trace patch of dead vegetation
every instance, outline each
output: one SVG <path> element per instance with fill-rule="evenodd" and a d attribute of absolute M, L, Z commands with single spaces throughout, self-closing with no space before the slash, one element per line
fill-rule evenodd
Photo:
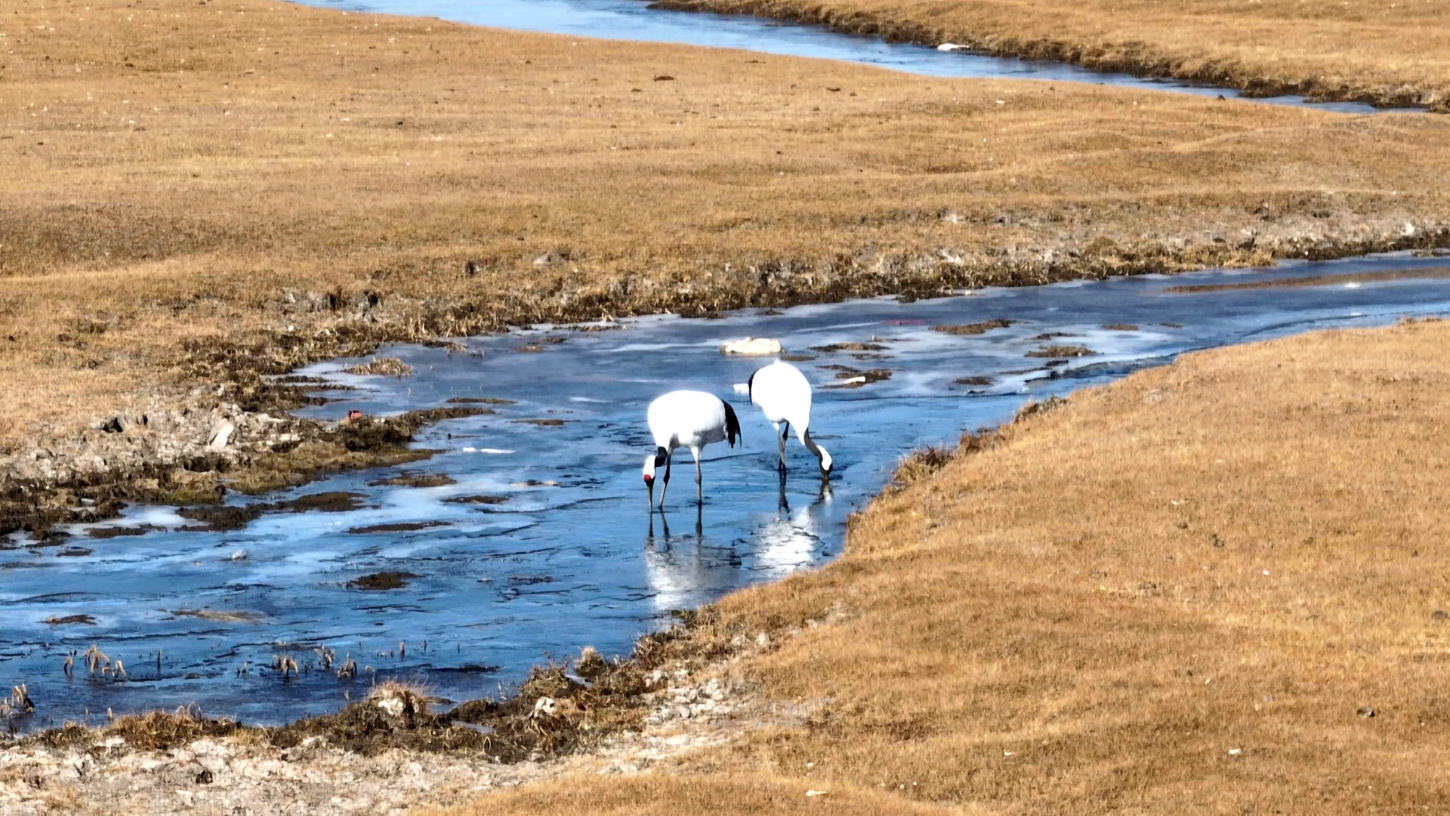
<path fill-rule="evenodd" d="M 445 401 L 449 404 L 480 405 L 511 405 L 516 404 L 516 401 L 507 399 L 490 397 L 452 397 Z"/>
<path fill-rule="evenodd" d="M 357 364 L 344 369 L 345 373 L 357 375 L 376 376 L 409 377 L 413 372 L 413 366 L 398 359 L 390 357 L 373 357 L 370 362 L 363 364 Z"/>
<path fill-rule="evenodd" d="M 369 486 L 377 487 L 384 486 L 393 486 L 423 488 L 441 487 L 455 484 L 456 480 L 446 474 L 438 473 L 425 474 L 413 473 L 406 473 L 395 476 L 368 482 Z"/>
<path fill-rule="evenodd" d="M 1087 347 L 1066 345 L 1053 345 L 1030 351 L 1025 355 L 1030 358 L 1075 358 L 1093 355 L 1097 353 Z"/>
<path fill-rule="evenodd" d="M 348 534 L 361 535 L 383 533 L 411 532 L 448 526 L 450 522 L 435 520 L 431 521 L 387 523 L 354 527 L 347 530 Z"/>
<path fill-rule="evenodd" d="M 955 335 L 973 336 L 982 334 L 990 330 L 1009 327 L 1016 321 L 1005 319 L 995 319 L 976 323 L 949 325 L 937 325 L 930 327 L 934 331 Z"/>
<path fill-rule="evenodd" d="M 507 496 L 499 495 L 477 494 L 479 495 L 470 495 L 451 497 L 442 500 L 446 503 L 465 504 L 488 505 L 496 505 L 505 503 L 509 500 Z"/>
<path fill-rule="evenodd" d="M 942 468 L 955 457 L 956 451 L 945 447 L 935 446 L 924 446 L 916 449 L 902 458 L 893 474 L 892 483 L 894 487 L 903 489 L 915 483 L 928 478 Z"/>
<path fill-rule="evenodd" d="M 1330 5 L 1284 0 L 1256 0 L 1250 6 L 1228 0 L 1184 0 L 1172 3 L 1137 2 L 1128 6 L 1108 0 L 1037 2 L 1033 0 L 999 0 L 943 6 L 916 4 L 902 0 L 830 0 L 820 3 L 798 0 L 660 0 L 664 8 L 754 15 L 824 25 L 839 31 L 936 46 L 947 43 L 1004 56 L 1072 62 L 1096 70 L 1176 79 L 1237 88 L 1253 98 L 1297 93 L 1319 101 L 1354 101 L 1389 107 L 1424 107 L 1441 112 L 1450 111 L 1450 11 L 1437 3 L 1397 4 L 1392 16 L 1371 0 L 1346 0 Z"/>
<path fill-rule="evenodd" d="M 170 614 L 176 617 L 194 617 L 200 619 L 217 622 L 236 623 L 251 623 L 261 621 L 265 616 L 255 612 L 238 610 L 186 609 L 172 610 Z"/>
<path fill-rule="evenodd" d="M 409 581 L 421 577 L 415 573 L 404 571 L 384 571 L 365 575 L 348 581 L 346 587 L 366 591 L 383 591 L 404 588 L 409 585 Z"/>

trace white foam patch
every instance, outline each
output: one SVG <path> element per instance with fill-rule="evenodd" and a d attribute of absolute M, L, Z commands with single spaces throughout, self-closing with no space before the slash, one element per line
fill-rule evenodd
<path fill-rule="evenodd" d="M 57 526 L 59 529 L 76 537 L 85 537 L 88 530 L 128 527 L 149 526 L 170 530 L 195 523 L 178 515 L 175 508 L 159 506 L 141 505 L 125 508 L 118 517 L 102 521 Z"/>
<path fill-rule="evenodd" d="M 916 397 L 940 395 L 942 391 L 943 379 L 941 372 L 901 370 L 894 372 L 891 380 L 863 386 L 863 391 L 879 386 L 890 384 L 893 397 Z"/>

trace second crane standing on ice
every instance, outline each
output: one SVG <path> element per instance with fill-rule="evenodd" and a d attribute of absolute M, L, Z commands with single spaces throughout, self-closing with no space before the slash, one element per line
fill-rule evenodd
<path fill-rule="evenodd" d="M 793 424 L 802 444 L 818 458 L 823 479 L 828 477 L 832 468 L 832 459 L 828 452 L 816 444 L 810 435 L 809 428 L 812 393 L 811 386 L 805 377 L 795 366 L 781 360 L 753 372 L 746 386 L 751 402 L 760 408 L 765 416 L 781 434 L 779 438 L 779 471 L 782 481 L 786 476 L 785 443 Z"/>

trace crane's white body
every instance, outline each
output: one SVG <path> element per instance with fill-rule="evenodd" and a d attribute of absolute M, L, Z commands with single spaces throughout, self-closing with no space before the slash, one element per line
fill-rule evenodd
<path fill-rule="evenodd" d="M 699 449 L 708 444 L 727 440 L 727 417 L 725 403 L 713 394 L 698 391 L 680 390 L 668 393 L 654 400 L 648 407 L 647 420 L 656 446 L 672 451 L 677 448 Z"/>
<path fill-rule="evenodd" d="M 662 508 L 670 476 L 670 463 L 673 452 L 679 448 L 689 449 L 695 460 L 696 469 L 697 499 L 702 500 L 700 452 L 708 444 L 728 440 L 732 448 L 740 434 L 740 427 L 733 409 L 725 402 L 712 394 L 696 391 L 680 390 L 665 394 L 652 402 L 647 411 L 647 420 L 657 451 L 646 459 L 643 472 L 645 482 L 650 490 L 652 508 L 655 470 L 660 464 L 665 466 L 664 485 L 659 499 Z"/>
<path fill-rule="evenodd" d="M 795 366 L 783 361 L 777 361 L 754 372 L 746 386 L 752 403 L 758 407 L 779 433 L 783 424 L 787 427 L 779 440 L 780 462 L 779 469 L 784 479 L 785 470 L 784 441 L 792 425 L 802 444 L 818 458 L 823 475 L 828 475 L 832 467 L 831 456 L 810 438 L 809 427 L 812 402 L 812 387 L 805 377 Z"/>
<path fill-rule="evenodd" d="M 803 434 L 809 426 L 812 397 L 811 385 L 796 367 L 786 362 L 778 361 L 755 371 L 748 385 L 752 403 L 759 407 L 767 420 L 778 426 L 782 423 L 787 423 L 795 426 L 798 434 Z"/>

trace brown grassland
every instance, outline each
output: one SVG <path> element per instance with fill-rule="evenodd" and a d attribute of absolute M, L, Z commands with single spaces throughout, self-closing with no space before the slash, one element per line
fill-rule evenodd
<path fill-rule="evenodd" d="M 393 340 L 425 340 L 537 320 L 765 304 L 1197 267 L 1450 244 L 1450 119 L 1426 115 L 1364 116 L 1066 84 L 947 80 L 733 51 L 579 40 L 304 8 L 257 0 L 8 0 L 0 23 L 0 452 L 155 395 L 178 399 L 199 382 L 239 389 L 247 376 Z M 1450 802 L 1443 764 L 1450 742 L 1447 489 L 1450 323 L 1421 322 L 1375 331 L 1337 331 L 1190 355 L 1171 366 L 1145 371 L 903 467 L 902 483 L 853 519 L 845 553 L 828 568 L 729 596 L 709 611 L 697 637 L 768 632 L 770 645 L 729 668 L 769 699 L 811 711 L 802 725 L 778 722 L 632 777 L 572 776 L 489 797 L 456 813 L 874 813 L 1445 812 Z M 1448 85 L 1441 5 L 1222 3 L 1030 6 L 1013 1 L 904 8 L 881 0 L 846 6 L 749 8 L 895 33 L 1000 46 L 1055 42 L 1080 61 L 1349 96 L 1390 88 L 1442 107 Z"/>
<path fill-rule="evenodd" d="M 728 746 L 704 749 L 636 778 L 575 777 L 486 798 L 450 814 L 741 813 L 967 813 L 1438 813 L 1450 808 L 1450 782 L 1442 771 L 1450 737 L 1445 671 L 1450 662 L 1450 608 L 1445 416 L 1450 412 L 1450 322 L 1419 322 L 1386 329 L 1333 331 L 1201 353 L 1074 396 L 1066 406 L 1033 414 L 993 435 L 969 436 L 946 466 L 880 498 L 854 520 L 842 558 L 818 571 L 730 595 L 716 606 L 721 626 L 773 633 L 775 646 L 733 667 L 772 698 L 815 706 L 804 726 L 761 729 Z"/>
<path fill-rule="evenodd" d="M 376 344 L 498 329 L 506 322 L 795 302 L 883 292 L 934 293 L 947 286 L 1015 283 L 1450 243 L 1450 198 L 1441 169 L 1450 165 L 1450 119 L 1421 115 L 1352 116 L 1253 104 L 1060 84 L 939 80 L 841 64 L 745 53 L 507 33 L 430 21 L 350 14 L 255 0 L 11 0 L 0 20 L 0 453 L 152 398 L 180 399 L 198 382 L 234 387 L 248 377 Z"/>
<path fill-rule="evenodd" d="M 667 7 L 740 13 L 826 24 L 836 29 L 934 45 L 950 42 L 1002 55 L 1070 61 L 1096 69 L 1193 80 L 1234 87 L 1259 96 L 1293 93 L 1324 100 L 1351 100 L 1386 106 L 1421 106 L 1444 112 L 1450 109 L 1450 7 L 1438 0 L 1402 0 L 1390 3 L 1359 0 L 1017 0 L 661 0 Z"/>

